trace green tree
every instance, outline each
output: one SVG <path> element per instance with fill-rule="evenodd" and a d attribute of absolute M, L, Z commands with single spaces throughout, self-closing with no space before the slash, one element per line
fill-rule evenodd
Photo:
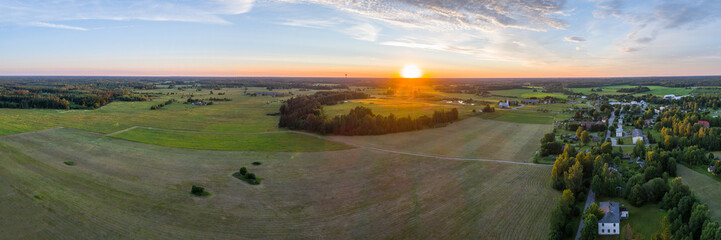
<path fill-rule="evenodd" d="M 589 143 L 590 141 L 590 136 L 588 132 L 584 130 L 581 134 L 580 140 L 581 139 L 584 145 Z"/>
<path fill-rule="evenodd" d="M 580 238 L 582 240 L 594 240 L 597 238 L 598 234 L 598 221 L 596 216 L 592 214 L 591 214 L 584 216 L 584 222 Z"/>
<path fill-rule="evenodd" d="M 591 182 L 591 188 L 596 195 L 601 196 L 605 196 L 605 187 L 601 179 L 598 175 L 594 175 L 594 176 Z"/>
<path fill-rule="evenodd" d="M 709 218 L 709 211 L 707 205 L 703 204 L 696 203 L 693 208 L 688 224 L 690 232 L 695 236 L 701 236 L 704 224 Z"/>
<path fill-rule="evenodd" d="M 247 168 L 245 167 L 241 167 L 239 170 L 239 174 L 244 176 L 247 172 Z"/>
<path fill-rule="evenodd" d="M 554 142 L 555 140 L 555 134 L 553 133 L 546 133 L 541 140 L 541 143 L 547 143 Z"/>
<path fill-rule="evenodd" d="M 640 157 L 643 159 L 647 158 L 646 157 L 646 149 L 645 144 L 642 140 L 638 140 L 640 141 L 637 141 L 633 151 L 633 155 L 636 157 Z"/>
<path fill-rule="evenodd" d="M 602 144 L 600 148 L 602 153 L 604 153 L 611 154 L 613 150 L 611 142 L 606 142 Z"/>
<path fill-rule="evenodd" d="M 580 161 L 576 161 L 576 162 L 569 170 L 566 174 L 565 179 L 566 187 L 572 191 L 574 193 L 580 193 L 583 188 L 583 167 Z"/>
<path fill-rule="evenodd" d="M 581 138 L 581 134 L 584 130 L 583 131 L 583 127 L 579 126 L 576 131 L 576 137 Z"/>
<path fill-rule="evenodd" d="M 595 202 L 594 202 L 585 210 L 584 215 L 592 215 L 596 216 L 597 219 L 601 219 L 606 214 L 600 208 L 599 204 Z"/>

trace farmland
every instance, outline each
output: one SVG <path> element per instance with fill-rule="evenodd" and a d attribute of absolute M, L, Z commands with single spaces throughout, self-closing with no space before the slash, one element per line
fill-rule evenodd
<path fill-rule="evenodd" d="M 552 125 L 512 123 L 474 118 L 470 118 L 442 128 L 411 132 L 391 134 L 378 136 L 358 136 L 354 137 L 332 136 L 331 139 L 360 145 L 393 150 L 425 154 L 437 156 L 467 158 L 481 158 L 523 162 L 530 162 L 533 155 L 538 148 L 541 137 L 552 130 Z"/>
<path fill-rule="evenodd" d="M 131 142 L 79 130 L 62 128 L 0 138 L 0 177 L 2 181 L 0 201 L 4 210 L 0 223 L 5 231 L 19 238 L 151 238 L 155 239 L 262 238 L 413 238 L 495 238 L 536 239 L 545 237 L 548 230 L 546 217 L 559 193 L 550 188 L 548 178 L 550 167 L 545 167 L 483 162 L 444 160 L 373 151 L 359 148 L 339 151 L 302 153 L 213 151 L 170 148 Z M 242 165 L 265 179 L 260 186 L 246 185 L 230 175 Z M 214 194 L 206 197 L 194 197 L 188 193 L 191 185 L 201 185 Z M 262 161 L 262 166 L 250 166 L 252 161 Z M 74 166 L 64 165 L 65 161 L 74 161 Z"/>
<path fill-rule="evenodd" d="M 706 175 L 693 170 L 683 165 L 679 164 L 678 167 L 678 176 L 682 177 L 684 182 L 688 184 L 698 197 L 702 201 L 707 204 L 710 211 L 710 215 L 717 221 L 721 221 L 721 201 L 718 200 L 721 195 L 721 181 L 717 181 Z"/>
<path fill-rule="evenodd" d="M 644 86 L 649 88 L 652 91 L 635 94 L 633 95 L 643 95 L 650 94 L 660 96 L 669 95 L 671 94 L 680 96 L 687 95 L 694 90 L 691 88 L 675 88 L 660 86 Z M 622 88 L 632 88 L 637 86 L 627 85 L 616 85 L 614 86 L 606 86 L 600 87 L 603 90 L 600 92 L 591 92 L 591 89 L 595 89 L 599 87 L 590 88 L 572 88 L 571 90 L 578 93 L 588 94 L 595 93 L 600 95 L 619 94 L 623 94 L 616 91 Z"/>

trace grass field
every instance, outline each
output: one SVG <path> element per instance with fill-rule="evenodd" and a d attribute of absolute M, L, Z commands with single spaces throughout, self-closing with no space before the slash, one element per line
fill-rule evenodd
<path fill-rule="evenodd" d="M 476 115 L 481 118 L 501 121 L 518 123 L 541 124 L 553 124 L 555 113 L 546 113 L 529 111 L 511 110 L 498 110 L 498 108 L 495 112 L 489 113 L 483 113 Z"/>
<path fill-rule="evenodd" d="M 0 204 L 4 207 L 0 223 L 3 233 L 14 238 L 27 239 L 229 239 L 246 238 L 279 239 L 425 239 L 541 239 L 547 236 L 549 214 L 559 195 L 549 184 L 550 168 L 509 164 L 443 160 L 356 149 L 326 152 L 290 153 L 211 151 L 173 148 L 129 142 L 94 133 L 64 128 L 0 138 Z M 230 175 L 242 166 L 248 166 L 249 170 L 264 179 L 260 186 L 244 184 Z M 213 195 L 200 198 L 189 194 L 191 184 L 202 186 Z M 475 138 L 473 134 L 461 134 L 461 138 Z M 262 161 L 262 166 L 251 166 L 253 161 Z M 76 162 L 74 166 L 64 165 L 65 160 Z"/>
<path fill-rule="evenodd" d="M 525 124 L 486 120 L 478 118 L 468 118 L 468 119 L 440 128 L 376 136 L 332 136 L 333 139 L 360 145 L 393 150 L 448 157 L 471 158 L 480 158 L 521 162 L 530 162 L 533 155 L 540 145 L 539 141 L 544 134 L 552 131 L 552 125 L 530 124 Z"/>
<path fill-rule="evenodd" d="M 411 100 L 407 99 L 383 98 L 374 98 L 372 99 L 351 100 L 346 103 L 339 104 L 328 106 L 323 106 L 323 114 L 330 117 L 341 115 L 348 114 L 350 110 L 358 106 L 368 107 L 374 112 L 372 113 L 386 116 L 392 113 L 397 117 L 406 117 L 404 116 L 418 117 L 424 115 L 431 116 L 435 110 L 450 110 L 457 107 L 461 117 L 469 116 L 472 109 L 481 109 L 481 106 L 475 106 L 459 104 L 447 103 L 440 101 Z"/>
<path fill-rule="evenodd" d="M 651 91 L 633 95 L 643 95 L 650 94 L 660 96 L 673 94 L 678 96 L 683 95 L 687 95 L 693 91 L 693 89 L 679 88 L 675 88 L 659 86 L 645 86 L 652 90 Z M 591 88 L 571 88 L 572 91 L 580 93 L 587 94 L 595 93 L 601 95 L 605 95 L 626 94 L 617 92 L 618 89 L 625 88 L 632 88 L 637 86 L 625 85 L 617 85 L 613 86 L 607 86 L 601 87 L 603 92 L 591 92 Z"/>
<path fill-rule="evenodd" d="M 567 99 L 568 96 L 561 93 L 544 93 L 540 91 L 534 92 L 533 93 L 533 89 L 528 88 L 520 89 L 501 90 L 489 91 L 493 95 L 506 96 L 510 96 L 518 98 L 525 98 L 525 99 L 533 97 L 539 98 L 543 98 L 547 96 L 550 96 L 561 99 Z"/>
<path fill-rule="evenodd" d="M 112 136 L 120 139 L 164 146 L 195 149 L 234 151 L 298 152 L 321 151 L 327 151 L 348 149 L 353 147 L 310 136 L 295 133 L 281 132 L 257 134 L 230 134 L 208 133 L 184 132 L 180 131 L 140 128 L 137 128 Z"/>
<path fill-rule="evenodd" d="M 677 172 L 678 176 L 682 177 L 683 181 L 688 184 L 698 197 L 702 201 L 707 204 L 710 211 L 710 215 L 717 221 L 721 221 L 721 182 L 713 179 L 711 177 L 693 170 L 679 163 Z"/>

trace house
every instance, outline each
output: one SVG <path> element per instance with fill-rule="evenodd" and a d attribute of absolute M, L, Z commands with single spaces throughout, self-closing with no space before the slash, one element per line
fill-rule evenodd
<path fill-rule="evenodd" d="M 607 123 L 608 118 L 607 117 L 603 117 L 602 120 L 603 123 Z"/>
<path fill-rule="evenodd" d="M 670 95 L 666 95 L 662 98 L 667 99 L 675 99 L 676 97 L 676 96 L 672 94 Z"/>
<path fill-rule="evenodd" d="M 642 130 L 638 129 L 634 129 L 632 132 L 633 142 L 633 144 L 635 144 L 639 141 L 644 141 L 644 136 Z"/>
<path fill-rule="evenodd" d="M 518 101 L 508 101 L 506 102 L 510 105 L 508 106 L 516 106 L 518 105 Z"/>
<path fill-rule="evenodd" d="M 584 128 L 586 129 L 590 129 L 592 125 L 599 125 L 603 124 L 602 122 L 598 121 L 583 121 L 578 123 L 580 124 L 578 125 L 586 127 Z"/>
<path fill-rule="evenodd" d="M 594 142 L 598 142 L 599 140 L 599 136 L 597 135 L 591 135 L 593 143 Z"/>
<path fill-rule="evenodd" d="M 604 216 L 598 222 L 598 235 L 620 235 L 620 222 L 621 218 L 620 207 L 618 202 L 601 202 L 599 205 L 601 210 L 604 212 Z"/>
<path fill-rule="evenodd" d="M 539 104 L 539 100 L 537 99 L 524 99 L 520 101 L 524 104 Z"/>
<path fill-rule="evenodd" d="M 713 173 L 715 169 L 715 166 L 709 166 L 707 169 L 707 170 L 709 173 Z"/>
<path fill-rule="evenodd" d="M 654 120 L 652 119 L 646 119 L 645 121 L 645 125 L 648 126 L 652 126 L 652 125 L 654 122 Z"/>
<path fill-rule="evenodd" d="M 508 102 L 508 100 L 506 100 L 506 102 L 501 101 L 500 103 L 499 101 L 499 107 L 502 108 L 509 108 L 510 106 Z"/>
<path fill-rule="evenodd" d="M 710 123 L 707 121 L 698 121 L 698 124 L 706 128 L 709 128 L 710 127 Z"/>
<path fill-rule="evenodd" d="M 581 139 L 579 138 L 578 137 L 574 135 L 574 136 L 569 137 L 569 139 L 574 141 L 578 141 Z"/>
<path fill-rule="evenodd" d="M 617 128 L 616 131 L 616 137 L 623 137 L 623 128 Z"/>

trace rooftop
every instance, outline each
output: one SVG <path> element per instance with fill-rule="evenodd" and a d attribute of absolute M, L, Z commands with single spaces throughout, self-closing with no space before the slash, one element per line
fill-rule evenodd
<path fill-rule="evenodd" d="M 637 137 L 643 137 L 643 133 L 642 130 L 638 129 L 634 129 L 632 132 L 632 134 L 634 138 Z"/>
<path fill-rule="evenodd" d="M 599 207 L 600 205 L 600 209 L 606 214 L 597 222 L 600 223 L 619 223 L 620 221 L 620 210 L 619 203 L 617 202 L 600 202 Z"/>

